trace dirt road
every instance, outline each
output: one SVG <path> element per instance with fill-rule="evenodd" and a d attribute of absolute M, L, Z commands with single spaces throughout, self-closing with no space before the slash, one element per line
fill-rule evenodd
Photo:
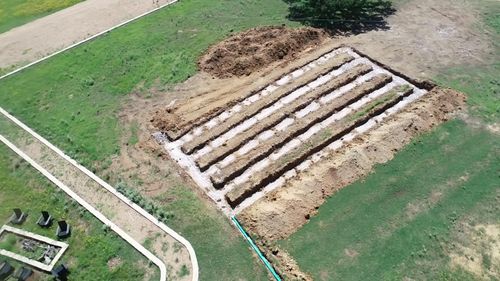
<path fill-rule="evenodd" d="M 55 52 L 123 22 L 131 19 L 156 8 L 174 1 L 170 0 L 108 0 L 104 1 L 100 0 L 88 0 L 73 6 L 0 34 L 0 68 L 8 68 L 25 65 L 49 54 Z"/>

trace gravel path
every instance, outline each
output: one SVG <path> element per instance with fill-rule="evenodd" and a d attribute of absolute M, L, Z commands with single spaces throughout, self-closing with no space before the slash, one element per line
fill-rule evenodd
<path fill-rule="evenodd" d="M 0 34 L 0 68 L 7 68 L 15 66 L 20 67 L 92 36 L 107 29 L 171 2 L 172 0 L 87 0 L 73 6 L 15 28 L 4 33 Z"/>

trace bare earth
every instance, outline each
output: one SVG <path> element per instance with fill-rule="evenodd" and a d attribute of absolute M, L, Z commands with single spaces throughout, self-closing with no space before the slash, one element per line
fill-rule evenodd
<path fill-rule="evenodd" d="M 387 18 L 388 30 L 373 31 L 358 35 L 342 38 L 336 38 L 337 42 L 348 44 L 384 63 L 389 64 L 391 68 L 398 70 L 413 78 L 428 79 L 435 76 L 440 70 L 457 65 L 483 63 L 488 60 L 488 54 L 493 52 L 487 37 L 487 31 L 481 27 L 479 12 L 476 7 L 466 1 L 459 1 L 445 0 L 441 1 L 429 0 L 412 0 L 398 7 L 395 14 Z"/>
<path fill-rule="evenodd" d="M 281 239 L 296 231 L 315 211 L 315 207 L 320 206 L 324 199 L 335 191 L 367 175 L 375 163 L 383 163 L 392 159 L 393 154 L 411 140 L 415 136 L 450 118 L 453 107 L 461 107 L 463 103 L 453 99 L 454 92 L 438 90 L 392 118 L 389 122 L 360 138 L 351 145 L 334 154 L 330 158 L 318 163 L 310 171 L 280 190 L 269 195 L 241 213 L 242 221 L 254 232 L 268 239 Z M 387 19 L 390 29 L 369 32 L 355 36 L 334 38 L 330 44 L 348 44 L 396 70 L 415 78 L 427 79 L 450 67 L 467 63 L 474 64 L 481 63 L 488 59 L 488 53 L 492 50 L 487 38 L 476 31 L 480 24 L 477 10 L 465 2 L 421 0 L 409 2 L 399 7 L 397 13 Z"/>
<path fill-rule="evenodd" d="M 331 154 L 302 174 L 274 192 L 269 193 L 265 199 L 256 202 L 240 214 L 240 220 L 255 233 L 270 240 L 282 239 L 293 233 L 313 215 L 326 198 L 338 190 L 369 174 L 375 164 L 384 163 L 390 160 L 396 152 L 410 142 L 412 138 L 451 118 L 454 112 L 463 108 L 465 99 L 462 95 L 452 90 L 436 87 L 430 93 L 395 115 L 378 127 L 356 138 L 347 145 Z"/>
<path fill-rule="evenodd" d="M 0 68 L 10 68 L 16 66 L 21 66 L 27 64 L 82 40 L 91 37 L 91 36 L 167 3 L 172 2 L 171 0 L 159 0 L 157 4 L 150 0 L 87 0 L 75 5 L 47 16 L 0 34 Z"/>

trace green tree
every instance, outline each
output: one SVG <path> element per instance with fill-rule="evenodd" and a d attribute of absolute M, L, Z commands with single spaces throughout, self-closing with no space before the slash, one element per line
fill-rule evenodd
<path fill-rule="evenodd" d="M 387 0 L 285 0 L 289 5 L 289 19 L 301 22 L 308 25 L 316 27 L 325 28 L 333 32 L 349 32 L 358 33 L 373 29 L 387 28 L 385 18 L 396 11 L 392 7 L 392 3 Z"/>

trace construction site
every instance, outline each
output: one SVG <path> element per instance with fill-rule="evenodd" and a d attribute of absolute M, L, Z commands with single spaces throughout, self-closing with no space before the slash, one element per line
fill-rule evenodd
<path fill-rule="evenodd" d="M 300 177 L 318 162 L 345 146 L 362 145 L 358 140 L 360 136 L 398 118 L 392 116 L 405 111 L 415 102 L 422 100 L 437 108 L 438 117 L 432 115 L 425 121 L 434 125 L 446 120 L 445 116 L 460 108 L 464 101 L 463 95 L 447 89 L 440 88 L 430 82 L 418 81 L 396 72 L 348 46 L 341 46 L 321 51 L 322 46 L 316 46 L 303 53 L 294 54 L 299 59 L 291 60 L 281 69 L 272 68 L 261 70 L 260 77 L 242 78 L 251 81 L 236 88 L 217 90 L 183 102 L 170 104 L 164 109 L 156 112 L 151 122 L 161 131 L 154 133 L 155 138 L 164 145 L 170 156 L 219 207 L 229 217 L 240 213 L 266 195 L 276 191 L 293 179 Z M 221 76 L 231 76 L 231 70 Z M 263 35 L 272 29 L 263 29 Z"/>
<path fill-rule="evenodd" d="M 226 1 L 164 0 L 150 2 L 75 0 L 65 3 L 42 2 L 37 11 L 27 2 L 0 4 L 0 15 L 6 10 L 9 16 L 0 20 L 0 182 L 0 215 L 7 219 L 0 232 L 0 280 L 48 280 L 51 275 L 66 280 L 253 280 L 495 280 L 500 277 L 498 161 L 499 157 L 498 92 L 498 3 L 479 4 L 475 2 L 374 0 L 355 2 L 279 0 Z M 67 23 L 68 28 L 59 32 L 60 23 Z M 31 215 L 42 213 L 38 221 Z"/>

